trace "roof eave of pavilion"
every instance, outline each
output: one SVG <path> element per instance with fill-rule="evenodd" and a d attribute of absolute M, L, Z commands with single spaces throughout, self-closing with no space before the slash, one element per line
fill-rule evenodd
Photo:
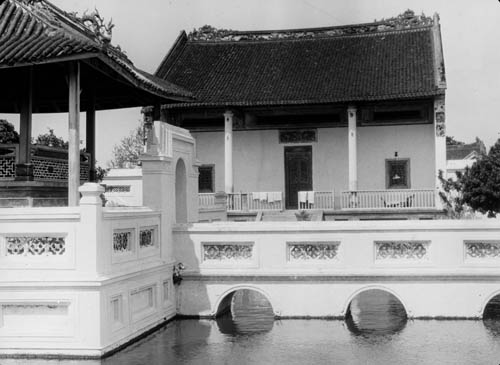
<path fill-rule="evenodd" d="M 377 102 L 390 101 L 432 98 L 445 95 L 445 89 L 437 88 L 433 92 L 397 94 L 391 95 L 381 95 L 365 96 L 342 98 L 343 97 L 320 100 L 274 100 L 252 101 L 228 101 L 206 102 L 196 101 L 181 103 L 174 103 L 162 105 L 162 109 L 168 109 L 172 110 L 176 109 L 205 108 L 220 108 L 243 107 L 271 107 L 286 106 L 309 105 L 347 104 L 352 103 Z"/>

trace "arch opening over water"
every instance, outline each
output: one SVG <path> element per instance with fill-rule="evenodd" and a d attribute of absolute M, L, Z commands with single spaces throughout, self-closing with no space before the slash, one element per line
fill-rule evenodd
<path fill-rule="evenodd" d="M 485 326 L 492 334 L 496 336 L 500 336 L 500 294 L 497 294 L 491 298 L 487 303 L 484 308 L 482 318 L 483 316 L 483 322 Z"/>
<path fill-rule="evenodd" d="M 376 334 L 385 335 L 399 332 L 406 326 L 407 320 L 407 313 L 402 303 L 394 294 L 382 289 L 368 289 L 357 294 L 350 302 L 347 308 L 345 318 L 348 329 L 355 335 L 371 335 Z"/>
<path fill-rule="evenodd" d="M 269 331 L 273 328 L 274 322 L 274 311 L 270 302 L 265 295 L 256 290 L 251 289 L 241 288 L 230 292 L 224 296 L 218 305 L 215 315 L 218 327 L 222 333 L 232 335 L 265 332 Z"/>

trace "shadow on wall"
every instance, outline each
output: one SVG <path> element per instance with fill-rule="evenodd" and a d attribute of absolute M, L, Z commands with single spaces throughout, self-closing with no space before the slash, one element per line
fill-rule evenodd
<path fill-rule="evenodd" d="M 175 172 L 175 211 L 176 223 L 187 223 L 188 219 L 187 218 L 187 173 L 185 164 L 183 159 L 179 158 L 176 165 Z"/>

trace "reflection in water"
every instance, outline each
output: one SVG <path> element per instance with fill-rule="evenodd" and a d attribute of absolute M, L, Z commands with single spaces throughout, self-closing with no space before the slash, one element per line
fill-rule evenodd
<path fill-rule="evenodd" d="M 363 292 L 356 296 L 350 303 L 346 317 L 346 323 L 349 330 L 356 335 L 386 335 L 396 333 L 402 330 L 405 326 L 407 322 L 407 316 L 404 307 L 396 297 L 389 293 L 376 289 Z"/>
<path fill-rule="evenodd" d="M 266 298 L 258 292 L 246 289 L 242 289 L 235 292 L 230 299 L 230 307 L 226 310 L 222 309 L 223 314 L 217 317 L 216 321 L 220 332 L 224 334 L 232 335 L 256 333 L 269 331 L 273 328 L 274 320 L 274 315 L 272 307 Z"/>
<path fill-rule="evenodd" d="M 345 322 L 340 320 L 286 320 L 273 322 L 271 305 L 253 292 L 246 296 L 239 291 L 228 301 L 234 315 L 223 316 L 216 321 L 206 320 L 182 320 L 174 321 L 146 338 L 103 360 L 16 360 L 0 359 L 0 365 L 103 365 L 209 364 L 284 364 L 288 365 L 303 364 L 407 364 L 411 365 L 460 364 L 496 364 L 500 358 L 500 321 L 489 319 L 483 321 L 453 320 L 442 321 L 430 320 L 406 322 L 406 315 L 400 303 L 393 297 L 381 296 L 379 292 L 365 292 L 356 298 L 350 306 L 349 315 Z"/>

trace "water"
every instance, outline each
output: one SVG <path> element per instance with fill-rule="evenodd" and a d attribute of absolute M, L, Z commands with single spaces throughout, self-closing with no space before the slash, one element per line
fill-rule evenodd
<path fill-rule="evenodd" d="M 274 320 L 270 306 L 262 297 L 252 294 L 237 293 L 233 299 L 231 312 L 215 320 L 181 320 L 172 322 L 150 336 L 112 356 L 101 361 L 85 362 L 51 361 L 7 362 L 0 358 L 0 365 L 22 364 L 65 365 L 105 364 L 110 365 L 161 364 L 324 364 L 494 364 L 500 364 L 500 321 L 493 319 L 477 320 L 407 320 L 403 307 L 394 297 L 383 295 L 379 292 L 364 292 L 353 301 L 346 320 Z"/>

